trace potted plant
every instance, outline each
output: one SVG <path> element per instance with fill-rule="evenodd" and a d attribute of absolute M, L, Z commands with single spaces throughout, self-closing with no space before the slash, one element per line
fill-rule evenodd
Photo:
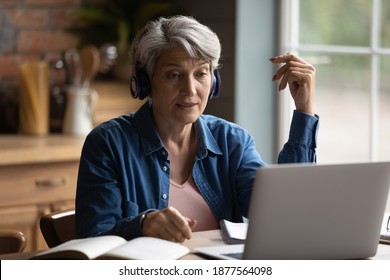
<path fill-rule="evenodd" d="M 116 64 L 116 68 L 122 68 L 127 62 L 129 44 L 137 33 L 147 22 L 160 16 L 170 16 L 181 12 L 177 1 L 173 0 L 84 0 L 80 7 L 75 12 L 75 22 L 66 30 L 79 37 L 80 47 L 89 44 L 93 44 L 99 47 L 108 43 L 112 43 L 117 47 L 118 55 L 118 60 Z"/>

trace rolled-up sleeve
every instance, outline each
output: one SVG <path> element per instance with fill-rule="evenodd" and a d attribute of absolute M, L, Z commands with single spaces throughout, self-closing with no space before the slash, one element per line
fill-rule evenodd
<path fill-rule="evenodd" d="M 319 116 L 317 115 L 313 116 L 303 113 L 296 111 L 294 111 L 290 129 L 289 138 L 287 142 L 284 146 L 279 155 L 278 159 L 278 163 L 298 163 L 311 162 L 315 163 L 317 160 L 316 151 L 317 143 L 317 139 L 319 124 Z"/>

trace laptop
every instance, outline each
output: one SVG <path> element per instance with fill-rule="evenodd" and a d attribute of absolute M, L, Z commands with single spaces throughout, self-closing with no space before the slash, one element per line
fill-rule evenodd
<path fill-rule="evenodd" d="M 390 162 L 370 162 L 368 163 L 313 165 L 301 164 L 288 164 L 265 167 L 258 170 L 254 186 L 249 213 L 249 222 L 245 244 L 195 248 L 195 252 L 217 259 L 361 259 L 373 257 L 376 253 L 390 185 Z"/>

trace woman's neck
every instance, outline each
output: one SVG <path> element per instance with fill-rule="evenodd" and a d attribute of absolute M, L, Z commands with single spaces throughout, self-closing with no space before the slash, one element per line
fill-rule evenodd
<path fill-rule="evenodd" d="M 167 150 L 169 155 L 170 165 L 170 176 L 172 180 L 180 184 L 184 183 L 188 178 L 192 170 L 194 162 L 196 151 L 197 144 L 196 141 L 196 135 L 194 127 L 192 126 L 187 128 L 180 131 L 176 131 L 172 130 L 167 133 L 160 135 L 161 138 Z"/>

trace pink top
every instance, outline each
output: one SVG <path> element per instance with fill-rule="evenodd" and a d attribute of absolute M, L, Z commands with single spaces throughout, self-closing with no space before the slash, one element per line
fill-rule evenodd
<path fill-rule="evenodd" d="M 175 207 L 182 215 L 187 217 L 193 219 L 197 220 L 197 224 L 193 231 L 199 231 L 215 229 L 219 229 L 219 225 L 215 217 L 210 208 L 205 201 L 201 195 L 194 181 L 192 174 L 191 174 L 187 181 L 181 185 L 171 180 L 170 181 L 170 191 L 169 206 Z"/>

